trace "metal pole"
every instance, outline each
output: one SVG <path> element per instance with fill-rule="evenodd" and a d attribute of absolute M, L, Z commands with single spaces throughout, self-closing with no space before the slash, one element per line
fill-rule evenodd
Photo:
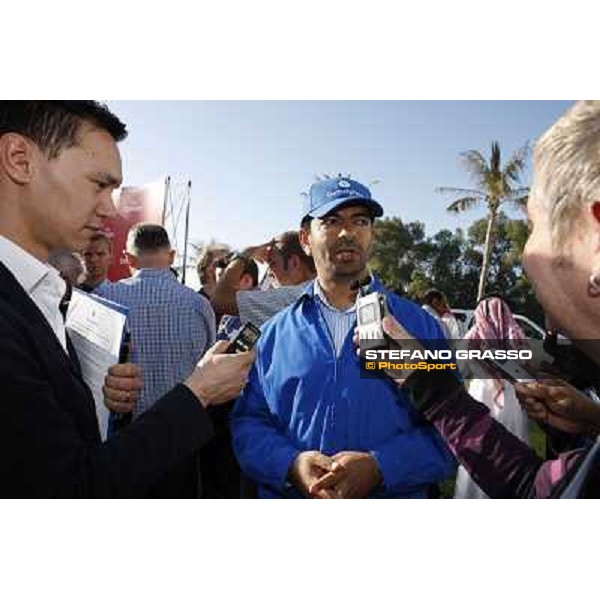
<path fill-rule="evenodd" d="M 189 222 L 191 199 L 191 181 L 189 179 L 187 189 L 187 197 L 186 216 L 185 225 L 184 242 L 183 265 L 182 282 L 184 285 L 186 280 L 187 260 L 188 236 L 189 232 Z"/>
<path fill-rule="evenodd" d="M 171 179 L 168 175 L 165 181 L 165 193 L 163 203 L 163 208 L 162 215 L 161 224 L 164 228 L 166 215 L 167 206 L 167 202 L 169 197 L 170 191 L 170 183 Z"/>

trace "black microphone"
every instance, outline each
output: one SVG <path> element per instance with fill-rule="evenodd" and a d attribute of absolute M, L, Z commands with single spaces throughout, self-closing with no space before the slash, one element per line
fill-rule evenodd
<path fill-rule="evenodd" d="M 358 279 L 351 282 L 349 286 L 350 290 L 358 290 L 361 292 L 361 296 L 365 292 L 361 289 L 371 284 L 373 278 L 369 275 L 368 275 L 362 279 L 363 280 Z"/>
<path fill-rule="evenodd" d="M 124 428 L 130 424 L 132 420 L 132 412 L 126 413 L 120 413 L 112 412 L 112 416 L 113 420 L 111 434 Z M 121 364 L 129 361 L 131 350 L 131 333 L 127 329 L 124 333 L 119 355 L 119 363 Z"/>

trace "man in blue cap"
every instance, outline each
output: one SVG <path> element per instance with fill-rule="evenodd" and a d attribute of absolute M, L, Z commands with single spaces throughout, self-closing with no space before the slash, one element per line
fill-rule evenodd
<path fill-rule="evenodd" d="M 306 199 L 300 234 L 304 251 L 314 258 L 318 278 L 307 286 L 298 300 L 265 324 L 258 346 L 258 356 L 247 385 L 233 412 L 232 429 L 234 450 L 244 474 L 258 485 L 258 497 L 312 497 L 335 498 L 388 497 L 426 497 L 428 486 L 449 476 L 455 467 L 447 448 L 434 430 L 416 419 L 403 392 L 381 379 L 360 378 L 360 363 L 352 340 L 356 319 L 355 306 L 357 291 L 349 284 L 368 275 L 367 262 L 373 241 L 373 220 L 383 214 L 382 206 L 373 199 L 368 188 L 351 178 L 336 177 L 314 183 Z M 444 337 L 437 323 L 418 306 L 387 291 L 375 277 L 369 289 L 386 294 L 389 310 L 417 339 L 440 340 L 439 347 L 445 347 Z"/>

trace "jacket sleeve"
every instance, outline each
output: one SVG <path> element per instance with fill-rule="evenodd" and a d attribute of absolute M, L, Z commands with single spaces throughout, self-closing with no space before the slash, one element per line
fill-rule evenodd
<path fill-rule="evenodd" d="M 385 487 L 391 489 L 417 486 L 418 487 L 443 480 L 451 476 L 456 471 L 456 464 L 450 451 L 437 431 L 421 419 L 421 423 L 411 430 L 399 433 L 371 450 L 379 466 Z M 392 294 L 390 300 L 390 307 L 395 317 L 416 336 L 427 340 L 428 347 L 435 349 L 448 349 L 447 342 L 437 321 L 420 308 L 405 301 L 400 301 Z M 409 402 L 407 395 L 401 392 L 404 402 Z M 419 415 L 415 415 L 416 421 L 420 419 Z"/>
<path fill-rule="evenodd" d="M 412 391 L 415 404 L 440 433 L 454 454 L 478 485 L 492 498 L 526 498 L 530 497 L 547 498 L 575 471 L 583 456 L 582 450 L 562 454 L 556 460 L 544 461 L 527 445 L 494 420 L 486 406 L 473 399 L 454 377 L 443 370 L 427 374 L 416 372 L 407 379 L 406 386 Z"/>
<path fill-rule="evenodd" d="M 73 377 L 73 385 L 65 388 L 71 392 L 72 398 L 59 399 L 51 378 L 38 360 L 31 340 L 21 334 L 6 319 L 2 319 L 0 342 L 0 379 L 3 389 L 0 405 L 0 470 L 7 495 L 18 497 L 136 497 L 145 495 L 149 486 L 168 470 L 202 445 L 213 435 L 210 419 L 188 387 L 179 385 L 157 402 L 155 406 L 128 427 L 104 443 L 100 442 L 95 415 L 83 383 L 66 369 L 64 377 Z"/>
<path fill-rule="evenodd" d="M 400 433 L 370 451 L 376 460 L 382 475 L 383 485 L 388 489 L 417 487 L 441 481 L 451 476 L 457 467 L 451 453 L 435 429 L 428 425 L 416 427 L 408 432 Z"/>
<path fill-rule="evenodd" d="M 282 493 L 285 487 L 288 472 L 300 450 L 296 448 L 285 433 L 283 424 L 270 410 L 265 398 L 259 376 L 259 358 L 250 372 L 249 381 L 242 395 L 238 400 L 232 412 L 231 427 L 234 452 L 243 472 L 255 482 L 272 488 Z"/>

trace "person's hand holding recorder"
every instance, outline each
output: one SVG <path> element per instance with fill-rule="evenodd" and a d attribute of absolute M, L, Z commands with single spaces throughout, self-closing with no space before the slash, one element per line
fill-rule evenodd
<path fill-rule="evenodd" d="M 411 352 L 419 351 L 423 352 L 424 348 L 420 341 L 415 338 L 391 315 L 386 315 L 382 320 L 382 328 L 389 341 L 390 349 L 397 350 L 407 350 Z M 399 386 L 403 385 L 406 380 L 416 370 L 412 369 L 406 369 L 403 371 L 397 370 L 386 372 Z M 358 329 L 354 333 L 354 342 L 357 347 L 357 354 L 360 354 L 360 339 Z M 404 359 L 405 364 L 417 363 L 420 360 L 412 360 Z"/>
<path fill-rule="evenodd" d="M 246 385 L 249 371 L 255 358 L 255 351 L 251 351 L 235 354 L 225 354 L 230 344 L 225 341 L 220 341 L 207 351 L 192 374 L 183 382 L 198 398 L 203 406 L 222 404 L 238 396 Z"/>
<path fill-rule="evenodd" d="M 515 391 L 520 402 L 529 417 L 544 425 L 548 425 L 565 432 L 577 434 L 584 433 L 595 435 L 600 431 L 600 405 L 563 380 L 553 379 L 540 382 L 515 385 Z"/>

